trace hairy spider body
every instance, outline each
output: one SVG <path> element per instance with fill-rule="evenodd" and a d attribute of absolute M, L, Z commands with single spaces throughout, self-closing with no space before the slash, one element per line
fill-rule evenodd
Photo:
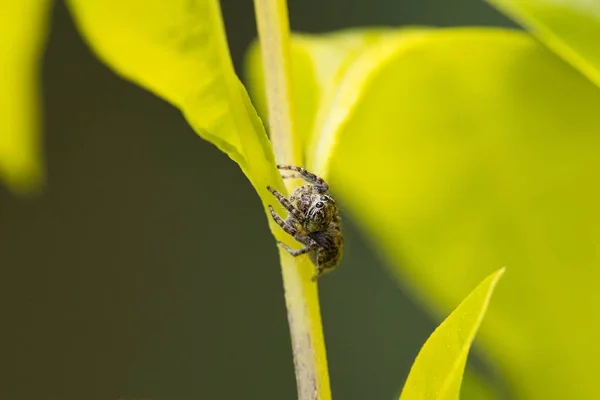
<path fill-rule="evenodd" d="M 343 237 L 339 225 L 340 221 L 338 216 L 337 221 L 337 226 L 331 226 L 326 232 L 319 232 L 309 233 L 309 237 L 317 243 L 319 247 L 313 250 L 308 253 L 310 259 L 315 266 L 317 266 L 317 275 L 313 278 L 316 279 L 321 275 L 334 269 L 339 264 L 343 251 Z"/>
<path fill-rule="evenodd" d="M 284 220 L 269 206 L 270 211 L 274 221 L 299 242 L 306 246 L 297 250 L 292 249 L 279 241 L 279 245 L 295 257 L 307 253 L 309 258 L 316 267 L 316 273 L 312 280 L 318 279 L 323 274 L 332 270 L 338 265 L 343 253 L 343 236 L 341 230 L 341 221 L 335 201 L 331 195 L 327 194 L 329 187 L 327 183 L 321 178 L 300 167 L 285 165 L 278 165 L 278 169 L 295 171 L 297 174 L 287 176 L 283 178 L 301 178 L 310 183 L 296 188 L 289 199 L 270 187 L 266 187 L 279 201 L 288 212 L 288 217 Z"/>

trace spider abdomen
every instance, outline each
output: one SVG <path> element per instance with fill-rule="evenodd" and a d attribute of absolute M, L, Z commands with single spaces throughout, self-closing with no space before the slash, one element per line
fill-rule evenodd
<path fill-rule="evenodd" d="M 309 257 L 314 265 L 318 266 L 322 273 L 328 272 L 333 269 L 338 265 L 343 253 L 343 236 L 334 232 L 315 232 L 308 235 L 320 245 L 309 252 Z"/>

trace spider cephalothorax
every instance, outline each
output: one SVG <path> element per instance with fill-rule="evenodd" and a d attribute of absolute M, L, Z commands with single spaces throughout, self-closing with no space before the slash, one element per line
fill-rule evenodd
<path fill-rule="evenodd" d="M 308 253 L 310 259 L 316 267 L 315 280 L 324 273 L 333 270 L 339 263 L 343 250 L 343 238 L 341 230 L 341 222 L 335 201 L 331 195 L 327 194 L 329 187 L 327 183 L 321 178 L 300 167 L 285 165 L 277 165 L 278 169 L 294 171 L 298 174 L 283 176 L 285 178 L 302 178 L 310 184 L 297 187 L 289 199 L 270 187 L 266 187 L 279 201 L 288 212 L 288 217 L 284 220 L 269 206 L 271 214 L 276 223 L 306 247 L 295 250 L 280 242 L 281 246 L 293 256 L 297 256 Z"/>

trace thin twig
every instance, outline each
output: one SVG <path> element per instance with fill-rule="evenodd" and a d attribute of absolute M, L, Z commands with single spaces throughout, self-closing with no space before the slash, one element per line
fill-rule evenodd
<path fill-rule="evenodd" d="M 283 280 L 297 384 L 299 400 L 331 400 L 331 395 L 319 303 L 317 285 L 310 280 L 314 267 L 304 258 L 294 258 L 284 251 L 280 251 Z M 302 165 L 302 145 L 300 137 L 294 130 L 294 117 L 293 113 L 289 40 L 289 26 L 286 0 L 254 0 L 266 87 L 270 135 L 277 163 L 284 164 Z"/>

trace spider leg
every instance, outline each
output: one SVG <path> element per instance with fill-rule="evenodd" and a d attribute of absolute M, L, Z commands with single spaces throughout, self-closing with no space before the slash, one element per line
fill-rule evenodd
<path fill-rule="evenodd" d="M 296 250 L 292 249 L 288 246 L 282 242 L 278 242 L 278 244 L 290 254 L 295 257 L 303 254 L 307 253 L 313 249 L 309 246 Z"/>
<path fill-rule="evenodd" d="M 277 165 L 277 168 L 281 170 L 288 170 L 297 172 L 303 179 L 312 184 L 319 193 L 325 193 L 329 188 L 329 186 L 325 180 L 303 168 L 295 166 L 287 165 Z"/>
<path fill-rule="evenodd" d="M 269 186 L 267 186 L 267 190 L 273 194 L 282 205 L 295 219 L 301 223 L 304 222 L 305 218 L 303 214 L 296 208 L 293 205 L 290 201 L 281 194 Z"/>
<path fill-rule="evenodd" d="M 296 228 L 292 226 L 287 223 L 276 213 L 271 205 L 268 206 L 270 212 L 273 219 L 285 232 L 294 237 L 298 234 L 298 232 Z"/>
<path fill-rule="evenodd" d="M 285 179 L 292 179 L 301 178 L 303 177 L 299 174 L 294 174 L 290 175 L 282 175 L 282 178 Z"/>
<path fill-rule="evenodd" d="M 294 237 L 294 239 L 308 247 L 313 247 L 318 246 L 317 242 L 311 238 L 307 236 L 299 234 L 298 230 L 296 228 L 285 221 L 276 213 L 271 205 L 268 206 L 270 212 L 273 219 L 285 232 Z"/>

